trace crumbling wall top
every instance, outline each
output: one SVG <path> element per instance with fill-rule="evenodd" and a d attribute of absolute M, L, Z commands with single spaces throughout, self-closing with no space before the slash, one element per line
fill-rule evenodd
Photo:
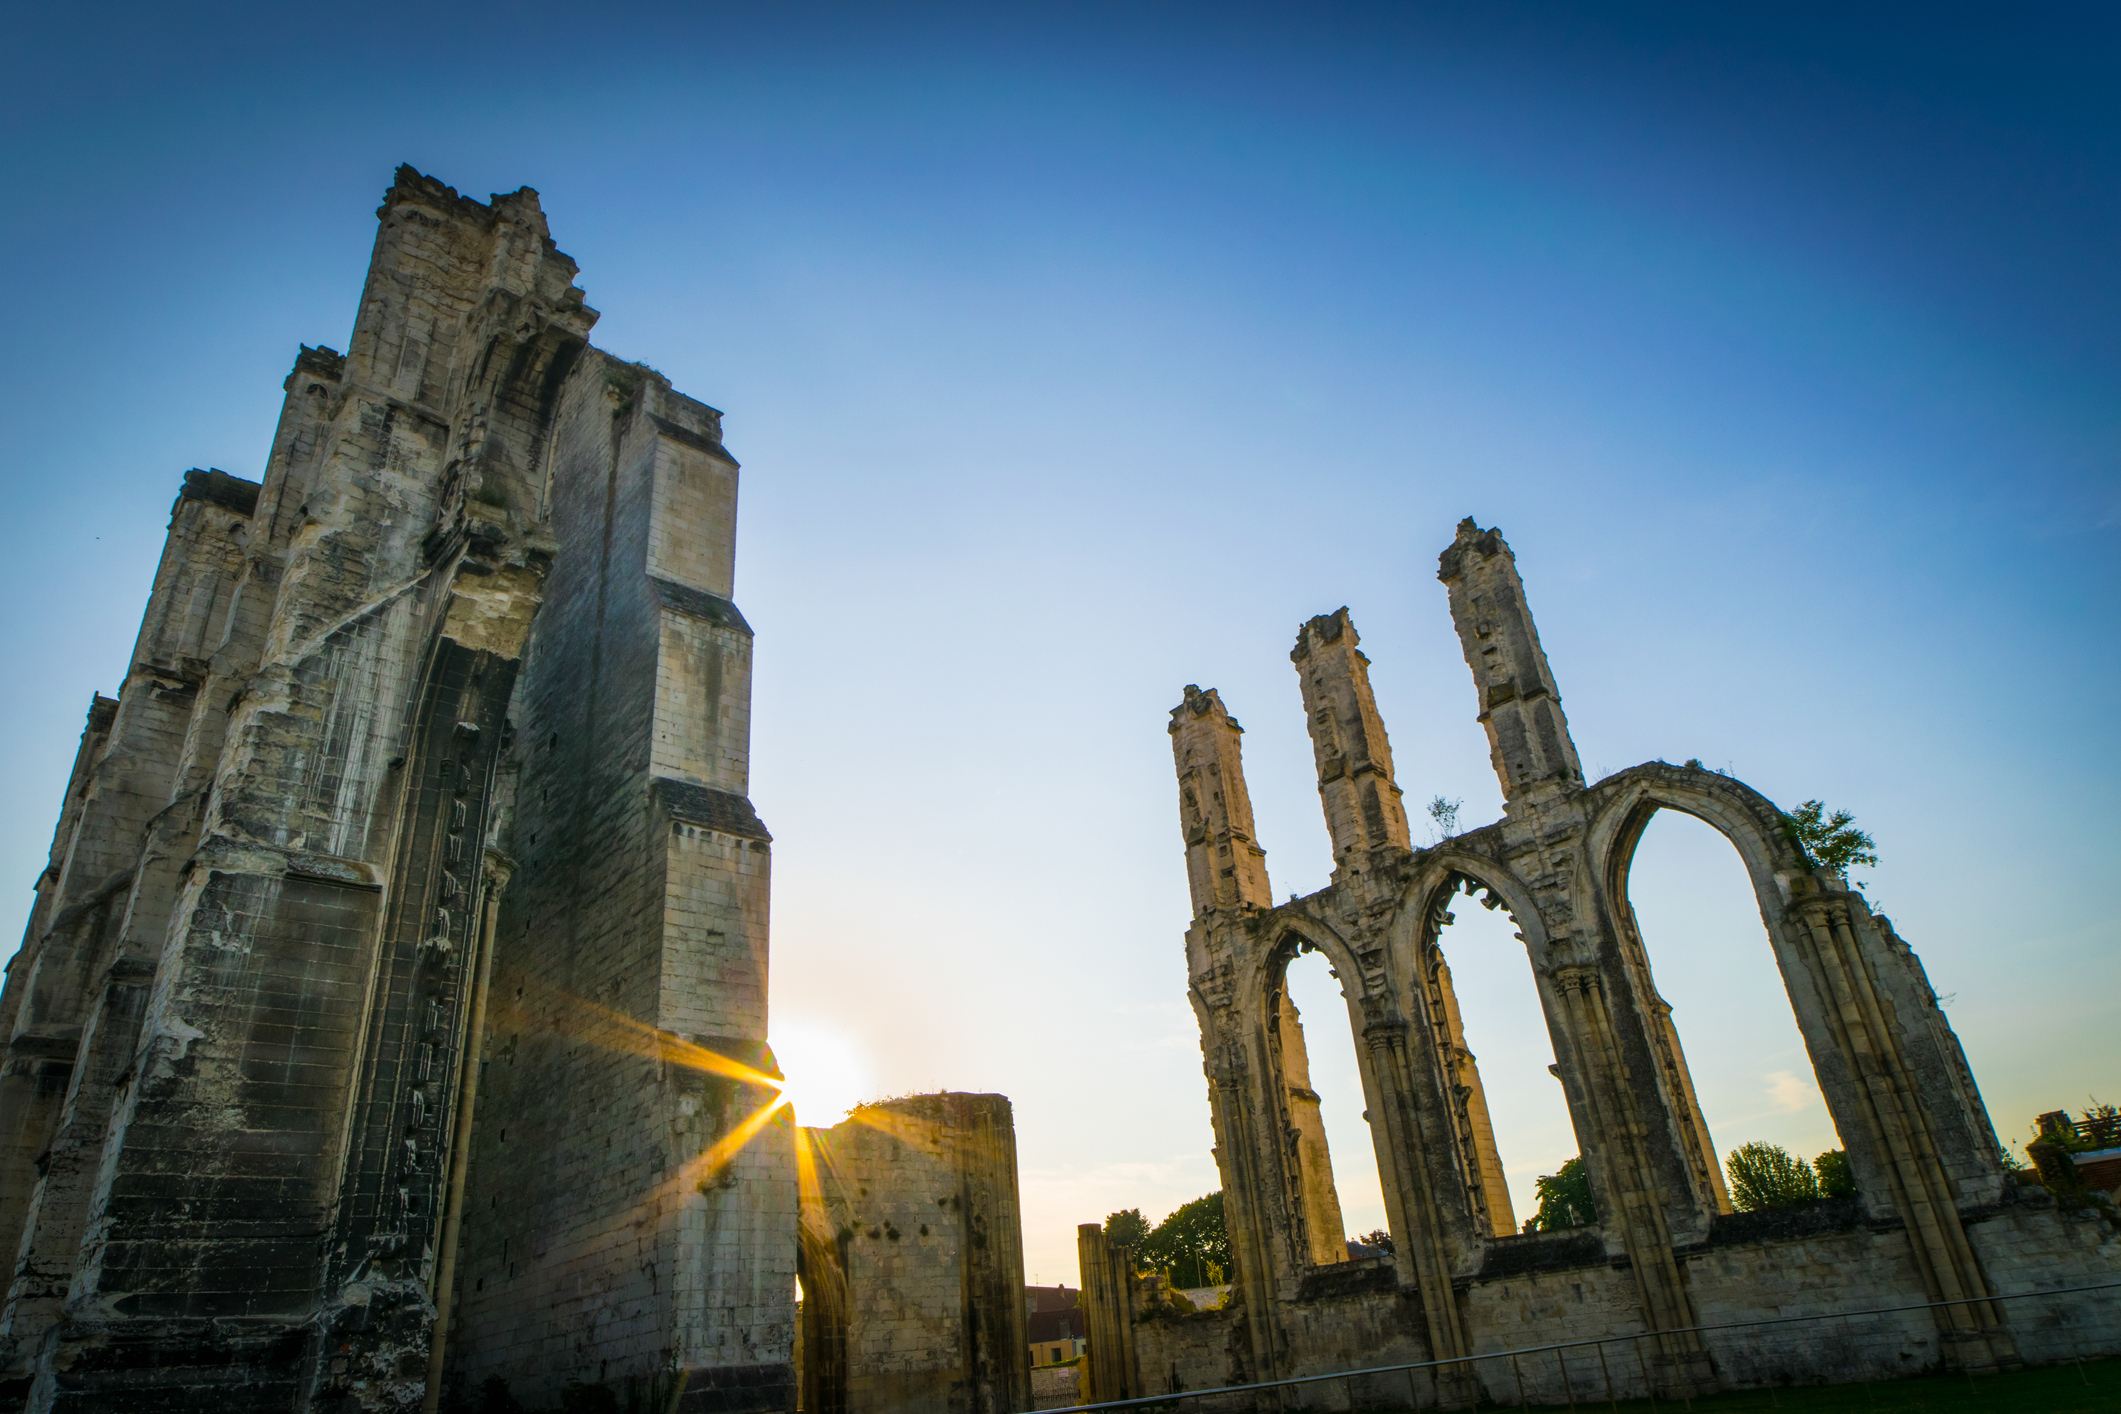
<path fill-rule="evenodd" d="M 1470 553 L 1485 559 L 1501 553 L 1514 561 L 1514 555 L 1497 528 L 1481 529 L 1470 515 L 1459 523 L 1453 544 L 1442 552 L 1439 558 L 1438 579 L 1447 583 L 1459 576 L 1464 567 L 1465 556 Z"/>
<path fill-rule="evenodd" d="M 186 499 L 211 503 L 246 516 L 253 515 L 261 488 L 260 483 L 237 477 L 216 468 L 203 469 L 193 468 L 184 473 L 182 486 L 171 513 Z"/>
<path fill-rule="evenodd" d="M 505 206 L 511 215 L 519 215 L 526 209 L 539 213 L 538 225 L 544 227 L 537 191 L 527 186 L 507 194 L 493 194 L 488 204 L 460 194 L 452 187 L 420 172 L 409 164 L 401 164 L 396 170 L 393 183 L 377 212 L 379 218 L 387 215 L 392 207 L 402 204 L 417 204 L 431 207 L 490 231 Z"/>
<path fill-rule="evenodd" d="M 1229 716 L 1216 688 L 1202 690 L 1197 685 L 1187 684 L 1181 705 L 1172 710 L 1169 731 L 1175 734 L 1188 716 L 1197 717 L 1214 716 L 1219 718 L 1235 731 L 1242 732 L 1242 728 L 1234 717 Z"/>

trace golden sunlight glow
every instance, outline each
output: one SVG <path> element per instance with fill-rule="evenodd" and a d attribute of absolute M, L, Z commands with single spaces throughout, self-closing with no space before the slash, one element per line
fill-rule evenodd
<path fill-rule="evenodd" d="M 853 1107 L 869 1096 L 871 1081 L 868 1067 L 860 1048 L 843 1033 L 812 1023 L 796 1021 L 775 1025 L 771 1042 L 775 1058 L 786 1078 L 783 1089 L 800 1125 L 824 1128 L 838 1124 Z"/>

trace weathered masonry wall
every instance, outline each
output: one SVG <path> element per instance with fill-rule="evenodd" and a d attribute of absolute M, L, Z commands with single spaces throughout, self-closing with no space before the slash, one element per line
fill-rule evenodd
<path fill-rule="evenodd" d="M 1014 1135 L 1009 1101 L 1003 1096 L 944 1093 L 866 1105 L 837 1127 L 801 1132 L 804 1410 L 811 1414 L 1015 1414 L 1032 1407 Z"/>
<path fill-rule="evenodd" d="M 595 320 L 529 189 L 479 203 L 405 167 L 387 194 L 349 351 L 300 350 L 262 481 L 188 472 L 121 691 L 92 705 L 31 920 L 0 997 L 0 1239 L 15 1255 L 0 1316 L 0 1388 L 35 1410 L 393 1410 L 493 1373 L 546 1403 L 566 1381 L 683 1381 L 686 1410 L 779 1410 L 789 1403 L 796 1212 L 793 1140 L 766 1043 L 768 836 L 747 801 L 750 630 L 732 601 L 737 474 L 714 411 L 586 343 Z"/>
<path fill-rule="evenodd" d="M 504 843 L 521 873 L 500 906 L 493 1007 L 471 1163 L 478 1199 L 466 1216 L 454 1365 L 467 1389 L 496 1373 L 521 1397 L 553 1401 L 569 1378 L 644 1383 L 672 1369 L 686 1373 L 686 1409 L 785 1409 L 792 1400 L 795 1187 L 791 1121 L 783 1108 L 734 1153 L 706 1156 L 776 1098 L 772 1088 L 688 1063 L 691 1047 L 777 1077 L 765 1047 L 769 838 L 747 801 L 751 631 L 730 599 L 737 468 L 719 443 L 718 413 L 672 392 L 658 375 L 590 351 L 563 390 L 551 461 L 550 522 L 558 544 L 517 706 L 515 810 Z"/>
<path fill-rule="evenodd" d="M 1965 1057 L 1911 948 L 1843 880 L 1801 854 L 1773 803 L 1725 775 L 1656 761 L 1586 783 L 1509 546 L 1468 520 L 1439 562 L 1506 804 L 1503 820 L 1418 850 L 1411 846 L 1389 745 L 1347 610 L 1308 621 L 1293 650 L 1336 867 L 1326 890 L 1276 905 L 1243 782 L 1239 727 L 1214 691 L 1188 686 L 1170 725 L 1194 918 L 1185 943 L 1236 1269 L 1227 1312 L 1170 1320 L 1083 1240 L 1093 1387 L 1154 1394 L 1227 1382 L 1240 1365 L 1265 1380 L 1403 1360 L 1440 1360 L 1600 1335 L 1643 1336 L 1641 1361 L 1612 1377 L 1630 1393 L 1682 1394 L 1739 1386 L 1996 1366 L 2121 1350 L 2121 1310 L 2107 1293 L 2025 1304 L 1989 1298 L 2113 1281 L 2121 1269 L 2115 1209 L 2010 1181 Z M 1860 1193 L 1793 1214 L 1733 1214 L 1675 1029 L 1626 895 L 1628 867 L 1645 824 L 1659 808 L 1692 813 L 1730 838 L 1747 867 L 1796 1018 Z M 1437 938 L 1456 898 L 1507 909 L 1526 947 L 1598 1212 L 1596 1225 L 1561 1234 L 1516 1234 L 1485 1102 Z M 1302 1031 L 1282 992 L 1289 960 L 1322 951 L 1343 984 L 1394 1246 L 1390 1260 L 1348 1260 L 1330 1165 L 1311 1105 Z M 1515 1400 L 1518 1372 L 1475 1362 L 1431 1379 L 1423 1401 Z M 1830 1315 L 1889 1305 L 1928 1305 L 1909 1314 L 1721 1332 L 1696 1327 L 1776 1316 Z M 1589 1392 L 1559 1359 L 1520 1372 L 1535 1400 Z M 1337 1382 L 1305 1402 L 1346 1400 Z"/>

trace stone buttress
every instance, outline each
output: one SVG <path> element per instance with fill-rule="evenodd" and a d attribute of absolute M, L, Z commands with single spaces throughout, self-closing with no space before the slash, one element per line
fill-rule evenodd
<path fill-rule="evenodd" d="M 766 837 L 745 799 L 749 632 L 729 601 L 736 479 L 713 412 L 589 348 L 590 311 L 528 188 L 483 205 L 405 167 L 387 195 L 349 353 L 304 348 L 296 359 L 262 484 L 211 471 L 188 473 L 124 686 L 92 710 L 27 935 L 0 997 L 10 1048 L 0 1079 L 0 1227 L 17 1254 L 0 1320 L 0 1373 L 39 1410 L 395 1408 L 421 1399 L 451 1305 L 474 1355 L 528 1382 L 676 1370 L 697 1376 L 691 1408 L 778 1408 L 787 1382 L 794 1197 L 786 1124 L 746 1135 L 710 1173 L 695 1161 L 736 1130 L 774 1078 L 764 1043 Z M 475 1274 L 502 1179 L 511 1204 L 575 1202 L 583 1158 L 622 1151 L 637 1156 L 598 1196 L 613 1232 L 509 1259 L 533 1275 L 494 1305 Z M 576 1334 L 566 1372 L 509 1353 L 551 1317 L 556 1290 L 653 1288 L 610 1327 Z M 532 1091 L 493 1075 L 474 1118 L 467 1079 L 494 1066 L 492 1037 L 534 1011 L 585 1063 L 545 1068 Z M 598 814 L 596 847 L 562 867 L 511 815 L 569 793 Z M 527 1164 L 467 1142 L 523 1123 L 514 1106 L 550 1125 L 554 1147 Z M 514 1010 L 487 1002 L 530 977 L 549 990 Z M 547 902 L 535 928 L 507 900 L 518 892 Z M 580 891 L 555 905 L 559 868 Z"/>
<path fill-rule="evenodd" d="M 1022 1414 L 1032 1404 L 1015 1141 L 1011 1106 L 1004 1096 L 945 1092 L 861 1106 L 837 1127 L 802 1129 L 798 1142 L 802 1214 L 803 1356 L 806 1414 L 888 1411 L 928 1414 Z"/>
<path fill-rule="evenodd" d="M 1466 1356 L 1606 1333 L 1641 1342 L 1643 1359 L 1625 1381 L 1634 1394 L 1681 1395 L 1759 1383 L 1866 1378 L 1910 1365 L 1985 1370 L 2061 1350 L 2042 1329 L 2015 1328 L 1993 1296 L 2034 1283 L 2111 1278 L 2121 1242 L 2088 1249 L 2056 1230 L 2057 1216 L 2007 1183 L 1972 1074 L 1914 954 L 1840 877 L 1811 863 L 1770 801 L 1722 774 L 1655 761 L 1587 785 L 1509 546 L 1468 520 L 1439 562 L 1506 809 L 1500 822 L 1413 848 L 1385 734 L 1347 610 L 1308 621 L 1293 651 L 1336 868 L 1326 890 L 1275 905 L 1243 783 L 1237 729 L 1216 693 L 1189 686 L 1171 724 L 1193 918 L 1185 942 L 1235 1264 L 1231 1309 L 1185 1319 L 1229 1326 L 1227 1346 L 1180 1326 L 1119 1320 L 1112 1255 L 1084 1229 L 1085 1297 L 1093 1327 L 1128 1348 L 1091 1353 L 1096 1379 L 1137 1396 L 1406 1360 L 1446 1362 L 1416 1380 L 1418 1398 L 1451 1406 L 1518 1397 L 1511 1370 Z M 1821 1205 L 1772 1242 L 1759 1214 L 1733 1214 L 1669 1007 L 1658 994 L 1626 888 L 1635 845 L 1658 808 L 1689 812 L 1727 836 L 1746 865 L 1809 1057 L 1856 1176 L 1860 1197 Z M 1586 1229 L 1518 1234 L 1488 1109 L 1438 940 L 1456 900 L 1508 910 L 1532 972 L 1598 1213 Z M 1390 1256 L 1349 1259 L 1296 1019 L 1283 994 L 1289 960 L 1322 951 L 1342 984 L 1394 1246 Z M 1700 1331 L 1751 1312 L 1824 1314 L 1852 1302 L 1909 1307 L 1899 1334 L 1866 1348 Z M 1533 1372 L 1548 1403 L 1592 1393 Z"/>

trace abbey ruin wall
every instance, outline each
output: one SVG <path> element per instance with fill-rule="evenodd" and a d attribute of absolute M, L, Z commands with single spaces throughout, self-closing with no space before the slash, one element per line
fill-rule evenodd
<path fill-rule="evenodd" d="M 792 1131 L 766 1041 L 768 834 L 748 803 L 750 630 L 733 602 L 737 473 L 714 410 L 586 342 L 595 320 L 529 189 L 479 203 L 405 167 L 388 192 L 349 350 L 301 349 L 262 481 L 188 472 L 132 659 L 116 700 L 95 699 L 29 926 L 0 1000 L 9 1046 L 0 1078 L 0 1243 L 19 1253 L 0 1314 L 0 1387 L 35 1410 L 345 1410 L 413 1408 L 496 1375 L 529 1402 L 552 1404 L 569 1380 L 680 1390 L 685 1411 L 789 1408 L 797 1209 Z"/>
<path fill-rule="evenodd" d="M 1844 879 L 1805 856 L 1773 803 L 1722 773 L 1656 761 L 1586 783 L 1509 546 L 1468 519 L 1439 563 L 1506 806 L 1502 821 L 1414 848 L 1359 639 L 1346 609 L 1303 624 L 1291 657 L 1298 674 L 1336 869 L 1325 890 L 1276 904 L 1243 778 L 1239 728 L 1215 691 L 1188 686 L 1170 724 L 1193 918 L 1185 943 L 1233 1254 L 1233 1292 L 1226 1310 L 1191 1314 L 1159 1308 L 1083 1234 L 1084 1289 L 1094 1334 L 1091 1379 L 1100 1400 L 1405 1364 L 1420 1371 L 1302 1386 L 1311 1407 L 1537 1401 L 1619 1396 L 1684 1397 L 1726 1388 L 1999 1368 L 2121 1350 L 2121 1293 L 2098 1289 L 2046 1304 L 1995 1299 L 2114 1283 L 2121 1274 L 2121 1224 L 2110 1204 L 2064 1202 L 2007 1174 L 1970 1068 L 1913 951 Z M 1689 812 L 1726 835 L 1745 862 L 1796 1020 L 1855 1178 L 1858 1194 L 1789 1214 L 1734 1213 L 1669 1008 L 1659 995 L 1624 883 L 1641 829 L 1659 808 Z M 1535 982 L 1598 1214 L 1592 1225 L 1555 1233 L 1517 1232 L 1478 1073 L 1437 938 L 1455 906 L 1476 898 L 1513 919 Z M 1290 961 L 1316 950 L 1341 981 L 1392 1238 L 1390 1256 L 1350 1256 L 1305 1054 L 1305 1027 L 1342 1025 L 1343 1017 L 1298 1018 L 1282 983 Z M 1544 1346 L 1611 1338 L 1610 1346 L 1554 1352 Z M 1536 1349 L 1538 1356 L 1483 1361 L 1488 1352 Z"/>
<path fill-rule="evenodd" d="M 798 1137 L 802 1233 L 804 1414 L 1022 1414 L 1032 1406 L 1015 1141 L 1010 1103 L 1004 1096 L 942 1093 L 862 1105 L 837 1127 L 803 1129 Z"/>

